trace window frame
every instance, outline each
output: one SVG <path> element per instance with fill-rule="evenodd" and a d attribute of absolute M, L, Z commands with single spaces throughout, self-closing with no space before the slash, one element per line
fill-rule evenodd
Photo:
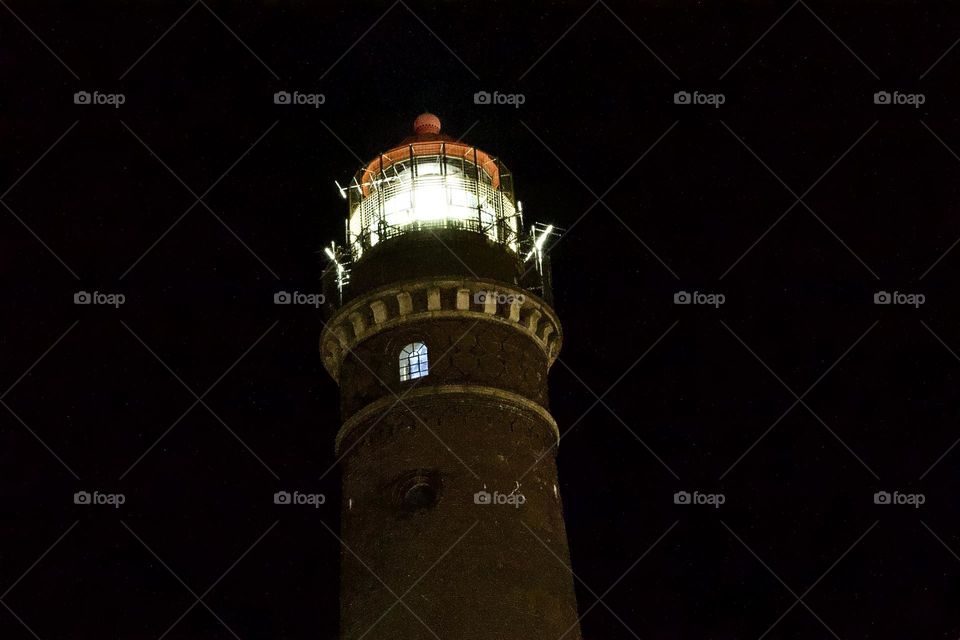
<path fill-rule="evenodd" d="M 400 349 L 397 361 L 398 362 L 400 382 L 407 382 L 420 379 L 429 375 L 429 349 L 425 342 L 421 340 L 416 340 L 405 345 Z"/>

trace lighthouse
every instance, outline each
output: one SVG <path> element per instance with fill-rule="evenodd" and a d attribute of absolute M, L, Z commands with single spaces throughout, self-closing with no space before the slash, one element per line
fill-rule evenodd
<path fill-rule="evenodd" d="M 339 190 L 347 204 L 344 242 L 325 249 L 332 263 L 323 280 L 331 308 L 319 341 L 323 364 L 340 388 L 340 419 L 334 442 L 342 472 L 341 635 L 342 640 L 581 640 L 555 460 L 560 431 L 549 410 L 547 376 L 564 338 L 551 302 L 549 262 L 543 250 L 553 227 L 525 226 L 512 175 L 499 157 L 442 133 L 440 119 L 429 113 L 415 119 L 413 134 L 370 160 Z"/>

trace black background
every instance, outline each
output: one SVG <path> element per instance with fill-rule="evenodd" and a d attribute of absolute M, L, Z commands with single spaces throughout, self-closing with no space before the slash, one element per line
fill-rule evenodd
<path fill-rule="evenodd" d="M 585 638 L 957 638 L 960 567 L 956 439 L 960 334 L 954 284 L 960 271 L 960 219 L 958 91 L 960 10 L 938 3 L 556 3 L 540 8 L 508 3 L 39 3 L 5 0 L 0 10 L 0 148 L 2 321 L 0 410 L 0 584 L 1 638 L 335 638 L 337 629 L 338 481 L 332 442 L 338 425 L 337 391 L 318 359 L 319 311 L 272 304 L 274 291 L 317 291 L 325 243 L 342 238 L 345 207 L 336 190 L 364 160 L 399 141 L 422 110 L 439 114 L 446 132 L 500 155 L 514 172 L 527 217 L 569 230 L 552 246 L 556 307 L 565 325 L 565 347 L 551 377 L 552 410 L 564 434 L 558 464 Z M 317 510 L 272 504 L 280 489 L 325 493 L 329 503 Z M 124 493 L 121 509 L 72 504 L 77 490 Z M 274 91 L 323 92 L 322 108 L 274 105 Z M 122 308 L 73 305 L 79 290 L 124 293 Z M 722 308 L 674 305 L 679 290 L 724 293 Z M 72 104 L 79 90 L 124 93 L 122 108 Z M 679 90 L 724 93 L 722 108 L 673 104 Z M 922 108 L 873 104 L 879 90 L 924 93 Z M 880 290 L 925 294 L 921 308 L 873 305 Z M 873 504 L 878 490 L 925 494 L 922 508 Z M 673 504 L 680 490 L 725 494 L 722 508 Z M 522 107 L 473 104 L 480 90 L 524 94 Z"/>

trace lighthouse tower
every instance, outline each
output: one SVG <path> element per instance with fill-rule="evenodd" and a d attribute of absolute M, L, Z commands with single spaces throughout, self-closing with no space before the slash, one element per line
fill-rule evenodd
<path fill-rule="evenodd" d="M 426 113 L 415 119 L 414 135 L 370 160 L 340 192 L 348 202 L 345 245 L 326 250 L 334 264 L 325 278 L 329 301 L 337 301 L 321 335 L 321 359 L 341 389 L 341 425 L 335 439 L 343 483 L 342 525 L 341 634 L 342 640 L 580 640 L 580 634 L 555 462 L 558 428 L 548 408 L 547 374 L 561 347 L 562 328 L 550 304 L 549 269 L 541 250 L 550 229 L 535 228 L 524 234 L 520 204 L 515 200 L 512 175 L 496 156 L 444 135 L 438 117 Z"/>

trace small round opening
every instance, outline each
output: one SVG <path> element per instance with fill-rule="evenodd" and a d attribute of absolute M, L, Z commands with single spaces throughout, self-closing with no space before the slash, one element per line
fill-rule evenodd
<path fill-rule="evenodd" d="M 391 491 L 391 499 L 400 511 L 400 516 L 409 515 L 435 508 L 441 499 L 443 485 L 440 472 L 434 469 L 413 469 L 399 475 L 394 481 Z"/>
<path fill-rule="evenodd" d="M 437 502 L 437 492 L 433 486 L 426 482 L 420 481 L 408 488 L 403 495 L 403 503 L 405 507 L 411 510 L 418 510 L 430 508 Z"/>

